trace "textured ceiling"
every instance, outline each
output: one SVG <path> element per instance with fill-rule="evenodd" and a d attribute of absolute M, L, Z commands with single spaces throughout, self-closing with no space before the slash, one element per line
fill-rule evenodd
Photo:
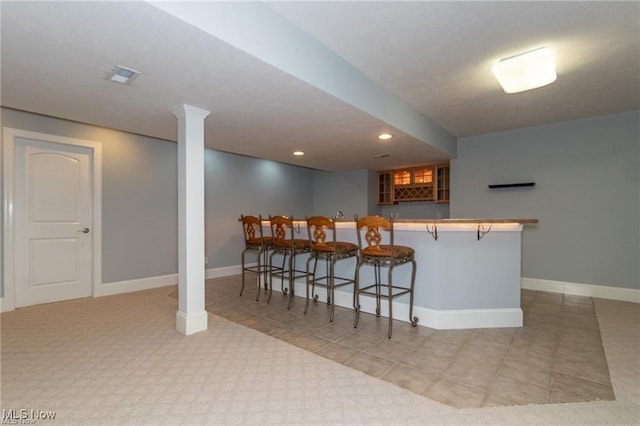
<path fill-rule="evenodd" d="M 233 26 L 222 34 L 223 16 L 203 2 L 185 5 L 212 25 L 199 28 L 145 2 L 1 2 L 1 104 L 8 107 L 175 141 L 177 124 L 171 110 L 184 103 L 212 111 L 206 121 L 205 144 L 209 148 L 325 170 L 383 169 L 443 160 L 456 154 L 435 139 L 461 137 L 630 110 L 640 108 L 640 2 L 276 2 L 265 5 L 227 3 L 225 14 L 239 10 L 234 22 L 241 22 L 255 8 L 270 16 L 291 42 L 274 47 L 274 39 L 259 26 Z M 504 94 L 490 72 L 491 65 L 500 58 L 544 45 L 555 50 L 559 79 L 550 86 L 516 95 Z M 143 73 L 129 85 L 117 85 L 104 78 L 115 65 L 125 65 Z M 385 130 L 396 136 L 389 142 L 377 141 L 376 135 Z M 306 151 L 305 157 L 291 157 L 294 150 Z M 247 33 L 256 37 L 252 44 L 246 44 Z M 285 66 L 276 54 L 286 55 Z M 308 47 L 296 52 L 296 46 Z"/>

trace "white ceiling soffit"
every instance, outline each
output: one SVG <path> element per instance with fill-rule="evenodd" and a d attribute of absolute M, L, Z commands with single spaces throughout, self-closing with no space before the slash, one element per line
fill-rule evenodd
<path fill-rule="evenodd" d="M 456 153 L 456 138 L 427 117 L 412 108 L 397 96 L 382 89 L 353 66 L 262 3 L 248 2 L 158 2 L 153 5 L 188 23 L 317 88 L 371 115 L 453 157 Z"/>
<path fill-rule="evenodd" d="M 146 2 L 71 2 L 63 1 L 23 2 L 1 1 L 1 106 L 168 140 L 176 141 L 176 119 L 170 112 L 182 103 L 212 111 L 205 121 L 205 143 L 207 148 L 324 170 L 343 171 L 365 168 L 381 170 L 441 161 L 453 157 L 446 141 L 461 137 L 640 109 L 640 2 L 496 2 L 382 1 L 282 2 L 218 4 L 193 2 L 188 8 L 216 7 L 218 35 L 213 35 Z M 490 70 L 498 59 L 542 46 L 553 48 L 559 77 L 552 85 L 515 95 L 505 95 Z M 104 79 L 117 64 L 141 71 L 140 76 L 125 86 Z M 380 141 L 375 137 L 384 131 L 395 135 L 391 141 Z M 306 156 L 292 157 L 295 150 L 306 151 Z M 233 10 L 242 11 L 242 17 L 234 16 Z"/>
<path fill-rule="evenodd" d="M 414 108 L 435 121 L 458 137 L 462 137 L 631 110 L 640 108 L 640 2 L 530 1 L 386 1 L 380 2 L 333 1 L 329 2 L 267 2 L 270 7 L 356 67 L 381 87 L 397 95 Z M 558 80 L 549 86 L 516 95 L 505 95 L 489 70 L 500 59 L 542 46 L 552 48 L 556 60 Z"/>

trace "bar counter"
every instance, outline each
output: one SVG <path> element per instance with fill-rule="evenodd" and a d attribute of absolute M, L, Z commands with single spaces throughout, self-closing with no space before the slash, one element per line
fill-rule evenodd
<path fill-rule="evenodd" d="M 522 327 L 523 317 L 520 303 L 521 275 L 521 239 L 524 225 L 537 225 L 538 219 L 394 219 L 394 234 L 395 244 L 413 247 L 417 264 L 414 305 L 414 315 L 419 317 L 419 325 L 440 329 L 486 328 L 503 327 Z M 337 220 L 337 239 L 357 243 L 357 237 L 354 220 Z M 409 299 L 407 295 L 397 299 L 393 306 L 394 319 L 409 322 Z M 394 268 L 394 284 L 409 284 L 411 267 L 403 265 Z M 340 306 L 352 307 L 352 293 L 349 287 L 345 290 L 336 291 L 335 303 Z M 336 275 L 353 275 L 355 261 L 344 261 L 336 263 Z M 375 299 L 362 296 L 361 307 L 363 312 L 375 312 Z M 372 268 L 362 267 L 360 278 L 363 286 L 373 279 Z M 307 238 L 306 221 L 296 221 L 296 228 L 300 230 L 296 238 Z M 305 297 L 305 283 L 297 281 L 295 295 Z M 382 303 L 382 316 L 387 316 L 387 307 Z M 327 298 L 319 291 L 321 301 Z M 303 266 L 303 259 L 299 259 L 298 266 Z"/>

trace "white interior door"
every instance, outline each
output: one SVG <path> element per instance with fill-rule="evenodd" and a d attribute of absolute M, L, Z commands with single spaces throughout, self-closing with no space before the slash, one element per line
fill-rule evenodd
<path fill-rule="evenodd" d="M 92 292 L 92 187 L 91 182 L 92 152 L 89 148 L 16 138 L 15 197 L 15 303 L 16 307 L 90 296 Z"/>

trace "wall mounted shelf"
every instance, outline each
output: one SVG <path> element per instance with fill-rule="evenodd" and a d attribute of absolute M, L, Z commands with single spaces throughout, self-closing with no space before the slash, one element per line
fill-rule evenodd
<path fill-rule="evenodd" d="M 491 189 L 508 188 L 527 187 L 531 187 L 535 186 L 535 182 L 527 182 L 523 183 L 518 183 L 500 184 L 489 185 L 487 186 Z"/>

